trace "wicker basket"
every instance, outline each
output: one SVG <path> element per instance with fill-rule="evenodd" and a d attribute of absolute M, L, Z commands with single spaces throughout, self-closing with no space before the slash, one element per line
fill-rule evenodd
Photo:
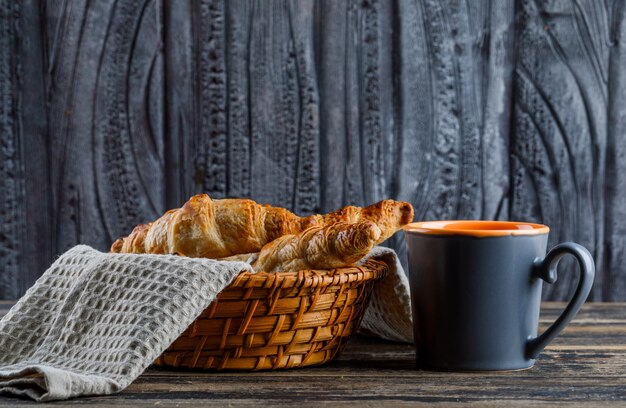
<path fill-rule="evenodd" d="M 358 328 L 375 281 L 387 274 L 387 265 L 377 260 L 369 260 L 361 266 L 349 267 L 332 270 L 305 270 L 297 272 L 277 272 L 241 273 L 171 346 L 156 360 L 155 365 L 174 367 L 226 370 L 257 370 L 291 368 L 323 364 L 336 356 L 351 334 Z"/>

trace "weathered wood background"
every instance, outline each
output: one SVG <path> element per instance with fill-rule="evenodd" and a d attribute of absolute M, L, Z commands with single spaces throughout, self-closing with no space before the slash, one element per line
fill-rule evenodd
<path fill-rule="evenodd" d="M 301 214 L 331 210 L 348 203 L 367 204 L 389 196 L 414 203 L 418 219 L 469 218 L 534 220 L 551 225 L 551 243 L 570 239 L 586 245 L 594 254 L 599 269 L 592 300 L 626 300 L 626 73 L 626 2 L 622 0 L 447 0 L 316 0 L 194 0 L 0 0 L 0 298 L 18 298 L 60 252 L 80 242 L 105 250 L 113 239 L 201 191 L 216 197 L 243 196 L 290 208 Z M 546 289 L 545 298 L 565 299 L 576 281 L 574 270 L 563 270 L 558 284 Z M 390 244 L 404 254 L 401 235 Z"/>

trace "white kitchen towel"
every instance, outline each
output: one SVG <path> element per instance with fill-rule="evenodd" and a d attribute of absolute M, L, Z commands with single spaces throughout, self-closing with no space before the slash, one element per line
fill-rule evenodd
<path fill-rule="evenodd" d="M 409 284 L 407 276 L 404 271 L 397 255 L 394 250 L 384 247 L 375 247 L 360 263 L 364 262 L 368 259 L 373 258 L 383 261 L 388 265 L 389 271 L 386 277 L 375 285 L 371 294 L 370 303 L 364 314 L 360 328 L 361 332 L 373 335 L 384 339 L 402 342 L 413 342 L 413 331 Z"/>
<path fill-rule="evenodd" d="M 103 253 L 80 244 L 59 257 L 17 304 L 0 321 L 0 392 L 26 396 L 38 401 L 61 400 L 79 396 L 111 394 L 122 390 L 138 377 L 192 322 L 240 272 L 252 269 L 249 263 L 160 255 L 144 255 Z M 370 304 L 361 326 L 369 333 L 391 340 L 411 341 L 410 301 L 406 278 L 394 252 L 385 248 L 375 248 L 369 256 L 389 263 L 390 275 L 374 287 Z"/>

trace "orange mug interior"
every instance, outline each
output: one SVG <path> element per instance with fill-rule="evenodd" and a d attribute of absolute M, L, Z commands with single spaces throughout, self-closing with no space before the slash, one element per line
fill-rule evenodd
<path fill-rule="evenodd" d="M 403 229 L 408 233 L 430 234 L 437 235 L 465 235 L 479 237 L 505 236 L 510 235 L 516 236 L 523 235 L 535 235 L 546 234 L 550 231 L 546 225 L 532 223 L 511 221 L 493 221 L 471 220 L 446 220 L 444 221 L 432 221 L 416 222 L 406 225 Z"/>

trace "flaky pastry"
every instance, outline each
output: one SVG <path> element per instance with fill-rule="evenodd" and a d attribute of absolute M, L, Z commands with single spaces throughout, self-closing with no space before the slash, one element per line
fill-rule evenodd
<path fill-rule="evenodd" d="M 247 252 L 257 252 L 267 243 L 286 234 L 298 233 L 302 230 L 300 217 L 283 208 L 260 205 L 249 199 L 230 199 L 212 200 L 207 194 L 200 194 L 190 198 L 181 208 L 170 210 L 154 222 L 136 227 L 128 237 L 118 239 L 111 247 L 112 252 L 132 253 L 175 254 L 191 257 L 219 258 Z"/>
<path fill-rule="evenodd" d="M 307 269 L 331 269 L 352 265 L 368 254 L 380 237 L 381 231 L 375 223 L 367 220 L 363 220 L 356 223 L 339 222 L 322 226 L 313 226 L 298 234 L 282 236 L 263 247 L 258 258 L 252 265 L 255 270 L 271 272 L 276 271 L 297 271 Z"/>
<path fill-rule="evenodd" d="M 313 240 L 312 233 L 340 237 L 342 244 L 347 242 L 343 236 L 349 233 L 360 234 L 374 240 L 373 245 L 378 244 L 388 238 L 403 226 L 412 221 L 413 209 L 409 203 L 385 200 L 364 208 L 352 206 L 348 206 L 329 214 L 300 217 L 283 208 L 260 204 L 248 199 L 211 199 L 207 194 L 200 194 L 190 198 L 181 208 L 169 210 L 161 217 L 153 222 L 135 227 L 129 236 L 116 240 L 111 247 L 111 252 L 130 253 L 175 254 L 191 257 L 224 258 L 239 254 L 259 252 L 269 244 L 279 245 L 294 239 L 320 241 L 321 236 Z M 320 252 L 332 247 L 319 246 Z M 334 255 L 321 252 L 320 257 Z M 360 226 L 351 228 L 347 224 L 356 224 Z M 371 225 L 376 227 L 377 233 L 373 233 Z M 334 231 L 348 231 L 341 234 Z M 274 241 L 280 238 L 285 238 L 279 242 Z M 305 259 L 313 259 L 308 254 Z M 332 227 L 341 223 L 336 229 Z M 347 246 L 342 251 L 347 252 Z M 264 260 L 264 264 L 271 264 Z"/>

